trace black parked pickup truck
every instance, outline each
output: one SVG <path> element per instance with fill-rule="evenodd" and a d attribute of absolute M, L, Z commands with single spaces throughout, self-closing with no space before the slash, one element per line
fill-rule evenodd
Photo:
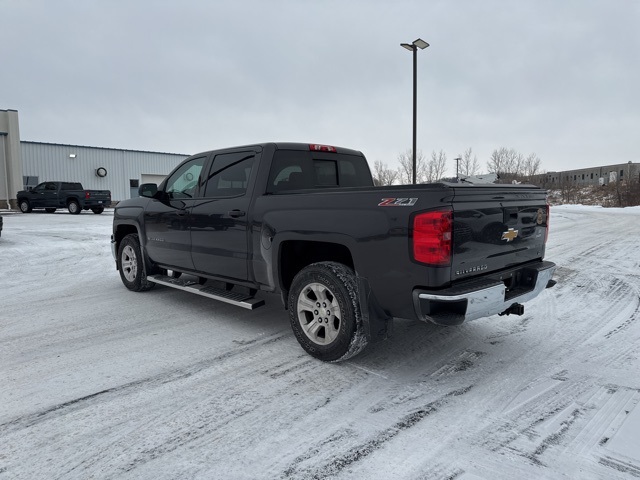
<path fill-rule="evenodd" d="M 325 361 L 344 360 L 360 352 L 366 345 L 389 337 L 393 318 L 419 319 L 446 326 L 496 314 L 523 314 L 522 302 L 530 300 L 555 283 L 552 278 L 556 265 L 544 260 L 549 214 L 545 190 L 529 185 L 474 185 L 455 183 L 375 187 L 365 157 L 358 151 L 315 144 L 267 143 L 201 153 L 184 160 L 160 185 L 141 184 L 139 198 L 122 201 L 115 208 L 111 248 L 124 286 L 133 291 L 145 291 L 158 284 L 183 290 L 251 309 L 264 303 L 254 295 L 260 290 L 281 295 L 297 340 L 310 355 Z"/>
<path fill-rule="evenodd" d="M 45 209 L 48 213 L 53 213 L 59 208 L 67 208 L 70 214 L 78 214 L 83 210 L 92 210 L 94 214 L 99 214 L 103 212 L 105 207 L 111 206 L 111 192 L 108 190 L 88 190 L 84 189 L 81 183 L 71 182 L 48 181 L 39 184 L 31 190 L 19 191 L 17 194 L 18 205 L 22 213 L 29 213 L 34 209 Z"/>

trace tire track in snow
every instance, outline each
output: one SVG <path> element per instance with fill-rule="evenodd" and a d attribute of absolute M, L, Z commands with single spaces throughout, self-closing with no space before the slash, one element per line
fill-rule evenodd
<path fill-rule="evenodd" d="M 350 448 L 346 453 L 338 454 L 328 463 L 321 466 L 303 467 L 302 464 L 307 460 L 318 454 L 321 448 L 317 446 L 310 449 L 307 453 L 296 458 L 292 463 L 283 473 L 281 478 L 290 479 L 321 479 L 335 476 L 351 465 L 362 460 L 381 448 L 404 431 L 411 428 L 427 417 L 437 412 L 455 397 L 461 396 L 469 392 L 474 387 L 472 385 L 452 391 L 440 398 L 404 416 L 391 426 L 379 432 L 372 438 Z M 324 439 L 319 445 L 325 446 L 334 443 Z"/>
<path fill-rule="evenodd" d="M 265 338 L 257 338 L 253 341 L 245 342 L 239 347 L 216 356 L 202 361 L 187 367 L 130 382 L 114 387 L 106 389 L 50 407 L 46 409 L 13 419 L 0 424 L 0 435 L 14 431 L 31 427 L 52 417 L 92 406 L 96 401 L 104 402 L 106 398 L 115 398 L 145 388 L 152 388 L 186 379 L 206 370 L 216 366 L 223 362 L 257 347 L 263 347 L 279 341 L 290 336 L 290 334 L 275 334 Z"/>

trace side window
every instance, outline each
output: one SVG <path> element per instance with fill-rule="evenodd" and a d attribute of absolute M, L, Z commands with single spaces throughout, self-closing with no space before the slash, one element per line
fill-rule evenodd
<path fill-rule="evenodd" d="M 33 188 L 34 193 L 35 192 L 44 192 L 46 188 L 47 183 L 42 183 Z"/>
<path fill-rule="evenodd" d="M 188 161 L 179 167 L 167 180 L 165 187 L 165 192 L 172 198 L 190 198 L 194 197 L 199 178 L 207 157 L 199 157 Z"/>
<path fill-rule="evenodd" d="M 205 180 L 206 186 L 204 196 L 217 198 L 224 197 L 232 197 L 244 195 L 248 187 L 248 183 L 255 158 L 255 153 L 251 152 L 237 152 L 216 155 L 212 163 L 211 171 Z"/>
<path fill-rule="evenodd" d="M 46 190 L 52 191 L 56 191 L 57 189 L 57 187 L 55 183 L 47 183 L 45 187 Z"/>

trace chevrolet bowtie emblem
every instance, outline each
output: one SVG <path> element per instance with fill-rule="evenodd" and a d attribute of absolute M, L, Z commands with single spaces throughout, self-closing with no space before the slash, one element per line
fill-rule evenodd
<path fill-rule="evenodd" d="M 509 242 L 513 241 L 518 235 L 518 230 L 514 230 L 513 228 L 509 228 L 506 232 L 503 232 L 501 240 L 507 240 L 505 241 Z"/>

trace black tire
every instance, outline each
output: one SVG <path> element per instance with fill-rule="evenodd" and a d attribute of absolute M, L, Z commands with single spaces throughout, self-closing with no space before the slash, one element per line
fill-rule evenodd
<path fill-rule="evenodd" d="M 149 290 L 155 286 L 155 283 L 149 282 L 146 278 L 144 262 L 139 241 L 137 234 L 129 234 L 122 239 L 118 248 L 118 264 L 120 276 L 123 283 L 128 289 L 137 292 Z"/>
<path fill-rule="evenodd" d="M 76 215 L 81 213 L 82 209 L 80 206 L 79 202 L 75 200 L 70 200 L 67 205 L 67 206 L 69 213 Z"/>
<path fill-rule="evenodd" d="M 104 207 L 93 207 L 91 209 L 94 214 L 99 214 L 103 213 L 104 209 Z"/>
<path fill-rule="evenodd" d="M 288 308 L 292 328 L 298 341 L 305 351 L 314 357 L 323 361 L 332 362 L 345 360 L 358 354 L 366 347 L 367 341 L 363 328 L 359 302 L 356 275 L 352 269 L 342 264 L 334 262 L 322 262 L 307 266 L 296 275 L 292 283 L 288 299 Z"/>
<path fill-rule="evenodd" d="M 48 213 L 54 213 L 56 210 L 56 208 L 45 208 L 45 211 Z"/>
<path fill-rule="evenodd" d="M 29 201 L 26 199 L 22 199 L 20 200 L 19 201 L 19 208 L 22 213 L 28 213 L 32 212 L 32 208 Z"/>

